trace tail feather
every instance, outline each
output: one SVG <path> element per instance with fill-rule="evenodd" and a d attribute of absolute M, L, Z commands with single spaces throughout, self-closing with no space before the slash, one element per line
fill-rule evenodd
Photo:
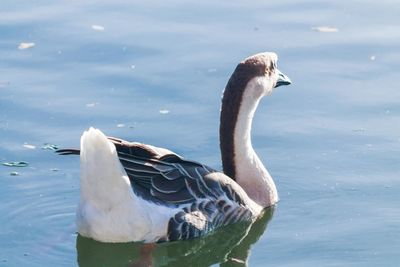
<path fill-rule="evenodd" d="M 119 160 L 117 152 L 113 140 L 109 140 L 102 132 L 91 127 L 89 130 L 84 132 L 81 138 L 81 145 L 80 150 L 74 149 L 63 149 L 57 152 L 62 155 L 80 154 L 81 171 L 80 188 L 80 199 L 76 219 L 78 231 L 81 235 L 105 242 L 117 242 L 140 241 L 144 240 L 150 242 L 157 240 L 166 233 L 168 219 L 170 218 L 175 211 L 168 208 L 147 202 L 136 196 L 131 188 L 131 184 L 127 175 Z"/>
<path fill-rule="evenodd" d="M 80 150 L 78 149 L 59 149 L 54 152 L 58 153 L 60 155 L 80 155 Z"/>
<path fill-rule="evenodd" d="M 131 191 L 131 186 L 128 178 L 118 158 L 115 146 L 113 145 L 101 131 L 93 128 L 91 128 L 83 134 L 81 138 L 81 148 L 80 152 L 81 170 L 81 198 L 99 205 L 104 204 L 104 209 L 124 198 L 127 198 Z M 69 153 L 71 150 L 67 150 Z"/>

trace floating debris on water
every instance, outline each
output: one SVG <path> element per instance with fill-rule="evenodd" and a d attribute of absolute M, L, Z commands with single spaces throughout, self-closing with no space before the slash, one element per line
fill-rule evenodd
<path fill-rule="evenodd" d="M 31 48 L 35 46 L 35 43 L 31 42 L 29 43 L 21 42 L 18 47 L 18 49 L 23 50 Z"/>
<path fill-rule="evenodd" d="M 357 129 L 353 129 L 353 132 L 364 132 L 367 130 L 364 128 L 359 128 Z"/>
<path fill-rule="evenodd" d="M 30 149 L 35 149 L 36 147 L 37 146 L 33 145 L 25 143 L 26 144 L 21 145 L 25 148 Z"/>
<path fill-rule="evenodd" d="M 137 67 L 135 65 L 131 65 L 130 67 L 131 69 L 135 69 Z"/>
<path fill-rule="evenodd" d="M 317 27 L 312 27 L 311 29 L 315 31 L 321 32 L 328 33 L 338 32 L 339 30 L 339 29 L 334 27 L 328 26 L 319 26 Z"/>
<path fill-rule="evenodd" d="M 104 31 L 105 30 L 104 26 L 98 25 L 93 25 L 91 26 L 93 30 L 98 31 Z"/>
<path fill-rule="evenodd" d="M 370 60 L 373 61 L 375 61 L 376 57 L 377 56 L 373 55 L 371 57 L 370 55 Z"/>
<path fill-rule="evenodd" d="M 51 171 L 56 172 L 60 171 L 60 169 L 56 168 L 52 168 Z"/>
<path fill-rule="evenodd" d="M 2 163 L 2 165 L 10 167 L 26 167 L 30 164 L 28 162 L 22 161 L 17 161 L 15 162 L 6 162 Z"/>
<path fill-rule="evenodd" d="M 58 149 L 58 146 L 53 144 L 47 143 L 45 143 L 41 148 L 45 150 L 52 150 L 54 151 Z"/>
<path fill-rule="evenodd" d="M 10 175 L 13 176 L 19 176 L 19 173 L 14 171 L 15 172 L 10 172 Z"/>
<path fill-rule="evenodd" d="M 170 113 L 170 111 L 166 109 L 163 109 L 159 110 L 159 113 L 162 114 L 166 114 Z"/>
<path fill-rule="evenodd" d="M 209 73 L 213 73 L 217 72 L 217 69 L 213 68 L 211 68 L 207 70 Z"/>
<path fill-rule="evenodd" d="M 94 102 L 92 103 L 88 103 L 87 102 L 86 107 L 91 108 L 96 106 L 97 105 L 99 104 Z"/>
<path fill-rule="evenodd" d="M 122 124 L 117 124 L 117 127 L 120 128 L 126 127 L 125 126 L 125 124 L 124 124 L 120 123 Z"/>

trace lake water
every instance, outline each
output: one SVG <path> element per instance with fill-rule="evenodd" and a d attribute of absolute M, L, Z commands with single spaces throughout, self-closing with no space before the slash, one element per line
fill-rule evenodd
<path fill-rule="evenodd" d="M 247 259 L 249 266 L 400 266 L 400 87 L 400 4 L 395 1 L 346 1 L 286 0 L 275 3 L 264 1 L 55 1 L 22 1 L 2 0 L 0 7 L 0 162 L 26 161 L 27 167 L 0 166 L 0 266 L 139 266 L 151 262 L 156 266 L 240 266 Z M 253 141 L 255 148 L 275 179 L 280 195 L 280 203 L 253 225 L 235 225 L 202 239 L 147 247 L 140 244 L 104 244 L 77 236 L 74 223 L 79 191 L 79 163 L 77 157 L 59 157 L 50 149 L 42 149 L 45 143 L 66 147 L 77 147 L 82 131 L 93 125 L 109 135 L 169 148 L 186 157 L 217 168 L 221 167 L 218 137 L 218 127 L 221 92 L 236 64 L 245 57 L 261 51 L 276 51 L 280 57 L 279 68 L 293 80 L 292 86 L 281 87 L 261 103 L 254 122 Z M 18 49 L 19 43 L 35 43 L 34 48 Z"/>

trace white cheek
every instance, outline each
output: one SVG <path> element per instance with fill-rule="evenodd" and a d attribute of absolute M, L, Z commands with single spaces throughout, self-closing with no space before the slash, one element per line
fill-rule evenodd
<path fill-rule="evenodd" d="M 270 95 L 273 91 L 275 85 L 273 81 L 270 79 L 265 78 L 263 81 L 263 85 L 262 86 L 264 89 L 264 96 L 266 96 Z"/>
<path fill-rule="evenodd" d="M 265 77 L 258 77 L 254 78 L 250 81 L 248 86 L 251 91 L 252 91 L 252 95 L 257 98 L 259 98 L 263 96 L 271 94 L 273 86 L 271 80 Z"/>

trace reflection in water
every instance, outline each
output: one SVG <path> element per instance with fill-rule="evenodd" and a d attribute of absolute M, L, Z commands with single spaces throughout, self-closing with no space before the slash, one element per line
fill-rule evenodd
<path fill-rule="evenodd" d="M 256 242 L 264 232 L 269 221 L 272 217 L 274 210 L 275 209 L 271 208 L 264 211 L 260 218 L 251 224 L 247 223 L 240 223 L 224 227 L 205 237 L 191 240 L 156 244 L 130 243 L 117 244 L 101 243 L 78 235 L 76 244 L 78 256 L 78 263 L 80 267 L 97 266 L 131 266 L 129 267 L 144 266 L 209 266 L 220 262 L 220 266 L 247 266 L 247 263 L 251 246 Z"/>

